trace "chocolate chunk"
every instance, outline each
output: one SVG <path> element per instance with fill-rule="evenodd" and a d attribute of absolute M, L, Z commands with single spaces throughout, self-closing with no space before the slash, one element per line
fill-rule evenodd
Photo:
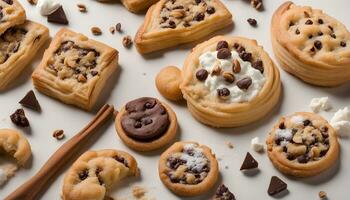
<path fill-rule="evenodd" d="M 235 198 L 234 194 L 230 191 L 229 190 L 224 184 L 221 184 L 217 189 L 214 197 L 213 200 L 235 200 Z"/>
<path fill-rule="evenodd" d="M 313 35 L 311 34 L 307 36 L 309 37 L 307 38 L 312 39 Z"/>
<path fill-rule="evenodd" d="M 244 61 L 251 61 L 252 57 L 252 54 L 244 51 L 241 51 L 241 53 L 239 53 L 240 58 Z"/>
<path fill-rule="evenodd" d="M 321 41 L 317 40 L 314 42 L 314 46 L 319 50 L 322 49 L 322 45 Z"/>
<path fill-rule="evenodd" d="M 116 155 L 116 156 L 113 157 L 115 160 L 121 163 L 123 163 L 127 168 L 128 166 L 128 164 L 126 160 L 122 157 Z"/>
<path fill-rule="evenodd" d="M 345 47 L 346 47 L 346 42 L 342 41 L 340 42 L 340 46 Z"/>
<path fill-rule="evenodd" d="M 289 28 L 290 27 L 295 25 L 294 22 L 290 22 L 289 24 Z"/>
<path fill-rule="evenodd" d="M 325 23 L 324 22 L 322 19 L 318 19 L 318 23 L 321 24 Z"/>
<path fill-rule="evenodd" d="M 195 0 L 196 4 L 200 4 L 202 1 L 203 0 Z"/>
<path fill-rule="evenodd" d="M 217 53 L 217 58 L 220 59 L 225 59 L 231 57 L 231 51 L 227 48 L 221 48 L 223 49 L 219 49 Z"/>
<path fill-rule="evenodd" d="M 245 90 L 249 88 L 249 87 L 252 83 L 252 79 L 250 77 L 246 77 L 240 80 L 236 83 L 238 87 L 242 90 Z"/>
<path fill-rule="evenodd" d="M 200 21 L 204 20 L 205 16 L 205 14 L 203 13 L 198 13 L 194 18 L 194 20 L 199 21 Z"/>
<path fill-rule="evenodd" d="M 210 14 L 214 14 L 216 10 L 215 9 L 214 7 L 210 6 L 208 6 L 206 10 L 207 13 Z"/>
<path fill-rule="evenodd" d="M 308 125 L 312 126 L 312 122 L 309 120 L 307 119 L 303 121 L 303 125 L 306 126 L 310 126 Z"/>
<path fill-rule="evenodd" d="M 92 71 L 94 70 L 90 71 L 90 72 L 92 76 L 95 76 L 99 73 L 96 71 Z"/>
<path fill-rule="evenodd" d="M 223 89 L 217 89 L 217 93 L 219 97 L 224 98 L 228 97 L 230 95 L 230 91 L 226 88 L 221 88 Z"/>
<path fill-rule="evenodd" d="M 287 184 L 281 180 L 281 179 L 276 176 L 272 176 L 268 190 L 268 193 L 270 196 L 275 195 L 287 189 Z"/>
<path fill-rule="evenodd" d="M 218 50 L 226 48 L 228 49 L 229 47 L 228 43 L 225 41 L 219 41 L 217 44 L 216 50 Z"/>
<path fill-rule="evenodd" d="M 30 90 L 25 96 L 19 103 L 23 106 L 37 111 L 40 111 L 41 109 L 40 105 L 33 91 L 34 90 Z"/>
<path fill-rule="evenodd" d="M 208 76 L 208 71 L 204 69 L 201 69 L 197 71 L 196 74 L 196 78 L 200 81 L 205 81 Z"/>
<path fill-rule="evenodd" d="M 13 3 L 13 0 L 3 0 L 4 2 L 10 5 L 14 4 Z"/>
<path fill-rule="evenodd" d="M 322 36 L 323 34 L 320 30 L 318 33 L 318 36 Z"/>
<path fill-rule="evenodd" d="M 256 25 L 257 27 L 257 23 L 256 19 L 250 18 L 248 18 L 247 21 L 250 25 L 255 27 Z"/>
<path fill-rule="evenodd" d="M 299 35 L 300 33 L 299 29 L 296 29 L 295 34 Z"/>
<path fill-rule="evenodd" d="M 258 163 L 252 156 L 248 151 L 246 155 L 246 156 L 241 166 L 240 170 L 245 170 L 254 169 L 258 167 Z"/>
<path fill-rule="evenodd" d="M 286 128 L 284 123 L 282 121 L 279 125 L 279 129 L 285 129 Z"/>
<path fill-rule="evenodd" d="M 335 39 L 336 39 L 336 35 L 333 33 L 331 33 L 330 36 Z"/>
<path fill-rule="evenodd" d="M 328 28 L 333 32 L 334 32 L 334 28 L 333 27 L 329 25 Z"/>
<path fill-rule="evenodd" d="M 175 170 L 181 165 L 185 164 L 186 162 L 186 160 L 178 159 L 180 158 L 171 157 L 167 159 L 168 163 L 168 164 L 170 168 Z"/>
<path fill-rule="evenodd" d="M 10 114 L 11 121 L 16 125 L 22 127 L 29 127 L 29 122 L 25 115 L 24 110 L 22 109 L 17 109 L 11 116 Z"/>
<path fill-rule="evenodd" d="M 252 63 L 252 67 L 258 70 L 262 73 L 264 72 L 263 62 L 260 60 L 258 60 Z"/>
<path fill-rule="evenodd" d="M 122 32 L 121 27 L 121 23 L 117 23 L 115 27 L 115 30 L 119 32 Z M 166 21 L 166 20 L 165 19 L 165 21 Z"/>
<path fill-rule="evenodd" d="M 313 21 L 309 19 L 304 23 L 307 25 L 312 25 L 313 23 Z"/>
<path fill-rule="evenodd" d="M 62 6 L 61 5 L 58 9 L 49 15 L 48 16 L 47 20 L 49 21 L 47 22 L 62 24 L 67 25 L 69 23 L 67 19 L 67 18 Z"/>
<path fill-rule="evenodd" d="M 84 180 L 89 176 L 89 172 L 87 168 L 86 170 L 84 170 L 79 173 L 78 174 L 80 180 Z"/>
<path fill-rule="evenodd" d="M 300 163 L 307 163 L 310 159 L 311 158 L 306 155 L 302 155 L 298 157 L 297 156 L 297 161 Z"/>
<path fill-rule="evenodd" d="M 174 21 L 170 20 L 169 20 L 168 24 L 169 22 L 169 28 L 173 28 L 172 29 L 176 28 L 176 23 Z"/>
<path fill-rule="evenodd" d="M 144 97 L 132 101 L 126 104 L 125 108 L 126 112 L 122 117 L 121 122 L 122 127 L 125 132 L 129 137 L 139 141 L 151 141 L 160 137 L 166 132 L 170 123 L 168 114 L 166 111 L 166 109 L 157 99 L 148 97 Z"/>

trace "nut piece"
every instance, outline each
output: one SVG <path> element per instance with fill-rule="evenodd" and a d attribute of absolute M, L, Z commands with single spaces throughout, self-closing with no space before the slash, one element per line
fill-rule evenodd
<path fill-rule="evenodd" d="M 80 12 L 85 12 L 83 13 L 87 12 L 87 9 L 85 5 L 83 4 L 77 4 L 77 6 Z"/>
<path fill-rule="evenodd" d="M 322 199 L 326 199 L 327 195 L 328 194 L 324 191 L 320 191 L 319 194 L 319 198 Z"/>
<path fill-rule="evenodd" d="M 98 27 L 92 27 L 91 30 L 92 34 L 98 36 L 96 35 L 101 35 L 102 33 L 101 29 Z"/>
<path fill-rule="evenodd" d="M 109 28 L 109 32 L 112 34 L 116 33 L 115 32 L 115 26 L 114 28 L 113 26 Z"/>
<path fill-rule="evenodd" d="M 168 66 L 161 70 L 157 75 L 155 80 L 157 89 L 161 94 L 161 95 L 170 100 L 177 101 L 182 100 L 183 98 L 181 91 L 179 86 L 181 82 L 181 70 L 178 68 L 174 66 Z"/>
<path fill-rule="evenodd" d="M 124 47 L 126 48 L 130 48 L 133 42 L 132 41 L 131 36 L 127 35 L 129 36 L 125 36 L 122 41 Z"/>
<path fill-rule="evenodd" d="M 57 139 L 57 140 L 61 140 L 65 137 L 64 132 L 63 130 L 55 130 L 53 133 L 53 137 Z"/>
<path fill-rule="evenodd" d="M 32 5 L 36 5 L 37 4 L 37 0 L 28 0 L 26 1 Z"/>
<path fill-rule="evenodd" d="M 78 80 L 80 82 L 81 82 L 85 83 L 87 80 L 87 79 L 84 75 L 80 74 L 79 73 Z"/>
<path fill-rule="evenodd" d="M 241 69 L 240 62 L 236 59 L 234 59 L 232 65 L 233 63 L 232 69 L 234 73 L 240 73 Z"/>
<path fill-rule="evenodd" d="M 250 2 L 252 7 L 256 9 L 256 10 L 260 10 L 261 9 L 263 5 L 262 0 L 251 0 Z"/>
<path fill-rule="evenodd" d="M 223 78 L 224 78 L 226 82 L 231 83 L 233 83 L 235 79 L 234 75 L 230 72 L 224 72 L 223 74 Z"/>
<path fill-rule="evenodd" d="M 178 18 L 179 19 L 184 17 L 185 15 L 185 14 L 184 10 L 174 10 L 172 11 L 171 11 L 170 15 L 174 17 L 174 18 Z"/>
<path fill-rule="evenodd" d="M 213 75 L 219 76 L 220 75 L 222 70 L 219 64 L 220 63 L 216 63 L 211 72 L 211 76 L 215 76 Z"/>
<path fill-rule="evenodd" d="M 121 23 L 117 23 L 115 27 L 115 30 L 119 32 L 121 32 Z"/>

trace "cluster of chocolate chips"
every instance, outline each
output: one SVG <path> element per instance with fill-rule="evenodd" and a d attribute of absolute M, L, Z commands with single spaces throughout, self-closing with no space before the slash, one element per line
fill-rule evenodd
<path fill-rule="evenodd" d="M 100 55 L 100 53 L 93 49 L 82 48 L 77 45 L 72 41 L 64 41 L 61 45 L 55 52 L 53 56 L 48 60 L 48 66 L 47 70 L 62 79 L 71 78 L 75 78 L 78 82 L 85 83 L 90 78 L 96 76 L 100 72 L 96 69 L 97 63 L 97 59 Z"/>
<path fill-rule="evenodd" d="M 236 58 L 232 62 L 232 71 L 223 71 L 219 65 L 214 66 L 211 72 L 211 75 L 223 76 L 223 77 L 228 84 L 232 84 L 236 81 L 236 83 L 237 87 L 242 90 L 246 90 L 250 87 L 252 83 L 252 79 L 249 77 L 245 77 L 237 81 L 234 74 L 241 73 L 241 68 L 240 63 Z M 237 43 L 234 43 L 233 47 L 238 53 L 240 58 L 244 61 L 250 62 L 253 68 L 258 69 L 262 74 L 264 71 L 263 62 L 258 59 L 253 59 L 252 53 L 248 52 L 243 46 Z M 229 59 L 232 55 L 231 50 L 227 41 L 219 41 L 216 46 L 217 54 L 217 59 Z M 230 89 L 223 87 L 225 88 L 217 89 L 217 93 L 218 97 L 225 100 L 230 96 Z M 196 73 L 196 78 L 200 81 L 205 81 L 210 73 L 204 69 L 199 69 Z"/>
<path fill-rule="evenodd" d="M 310 34 L 309 33 L 308 38 L 311 39 L 314 37 L 319 37 L 327 35 L 334 39 L 337 39 L 333 26 L 327 24 L 322 18 L 318 18 L 317 20 L 311 18 L 310 14 L 306 11 L 304 11 L 304 16 L 308 19 L 305 21 L 305 25 L 310 26 L 310 25 L 327 26 L 326 32 L 325 33 L 320 30 L 315 34 Z M 316 51 L 322 50 L 323 46 L 322 42 L 318 39 L 317 38 L 314 42 L 312 47 L 310 48 L 309 53 L 312 55 L 316 54 Z M 347 45 L 345 41 L 340 41 L 339 46 L 342 47 L 346 47 L 346 45 Z M 302 32 L 298 29 L 300 28 L 296 28 L 294 33 L 297 35 L 300 35 L 301 33 Z M 289 24 L 289 26 L 290 28 L 294 26 L 296 26 L 296 22 L 291 21 Z"/>
<path fill-rule="evenodd" d="M 216 11 L 215 7 L 208 5 L 208 0 L 198 0 L 186 1 L 168 0 L 164 5 L 161 11 L 160 16 L 160 22 L 161 28 L 169 28 L 174 29 L 178 26 L 189 27 L 193 24 L 204 20 L 206 16 L 213 15 Z"/>
<path fill-rule="evenodd" d="M 318 127 L 314 126 L 311 120 L 307 119 L 303 121 L 303 124 L 292 127 L 291 128 L 292 137 L 276 137 L 275 140 L 276 145 L 280 145 L 283 147 L 282 149 L 286 156 L 288 160 L 295 160 L 299 163 L 306 163 L 310 161 L 316 161 L 325 156 L 328 151 L 330 147 L 328 130 L 328 126 L 324 126 Z M 280 122 L 279 129 L 283 130 L 287 129 L 287 128 L 284 122 Z M 282 145 L 282 142 L 287 142 L 287 144 Z"/>
<path fill-rule="evenodd" d="M 28 120 L 25 115 L 25 113 L 23 109 L 17 109 L 14 113 L 10 115 L 10 118 L 13 123 L 18 126 L 23 127 L 29 127 L 29 125 L 30 125 Z"/>
<path fill-rule="evenodd" d="M 172 183 L 177 183 L 193 185 L 201 183 L 207 176 L 210 170 L 209 161 L 207 160 L 206 165 L 201 168 L 195 167 L 190 168 L 190 167 L 186 165 L 187 161 L 187 160 L 181 158 L 181 154 L 186 154 L 188 156 L 194 156 L 194 151 L 197 151 L 194 149 L 186 149 L 179 153 L 174 154 L 167 159 L 167 166 L 170 170 L 167 174 Z M 208 159 L 203 155 L 201 156 L 206 159 Z"/>
<path fill-rule="evenodd" d="M 18 51 L 20 47 L 21 43 L 27 32 L 27 31 L 21 28 L 13 27 L 5 31 L 0 37 L 0 64 L 2 64 L 6 62 L 10 56 Z"/>

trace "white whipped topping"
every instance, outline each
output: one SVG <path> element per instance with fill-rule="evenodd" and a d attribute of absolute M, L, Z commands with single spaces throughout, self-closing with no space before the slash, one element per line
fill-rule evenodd
<path fill-rule="evenodd" d="M 204 155 L 202 152 L 202 149 L 198 148 L 195 144 L 187 144 L 183 147 L 185 151 L 189 150 L 193 150 L 193 155 L 183 154 L 182 153 L 181 159 L 186 160 L 186 164 L 185 164 L 188 169 L 191 169 L 195 171 L 202 171 L 203 168 L 208 164 L 208 160 Z"/>
<path fill-rule="evenodd" d="M 348 107 L 344 107 L 346 108 L 340 109 L 335 113 L 330 122 L 331 126 L 334 127 L 337 132 L 338 136 L 343 137 L 350 137 L 350 112 Z"/>
<path fill-rule="evenodd" d="M 317 113 L 321 111 L 326 111 L 332 108 L 331 103 L 330 105 L 329 98 L 327 97 L 322 97 L 318 98 L 313 98 L 310 103 L 309 106 L 311 110 L 315 113 Z"/>
<path fill-rule="evenodd" d="M 204 84 L 210 91 L 213 95 L 217 95 L 217 89 L 226 88 L 230 90 L 230 98 L 227 100 L 232 103 L 248 102 L 258 95 L 265 82 L 265 78 L 263 74 L 258 70 L 252 67 L 251 63 L 242 60 L 239 55 L 236 51 L 232 50 L 232 56 L 226 59 L 217 59 L 217 51 L 211 52 L 207 52 L 203 54 L 199 57 L 199 62 L 201 67 L 205 69 L 210 73 L 218 60 L 223 71 L 228 71 L 232 72 L 232 61 L 236 58 L 239 62 L 242 70 L 238 73 L 234 73 L 235 78 L 235 82 L 232 84 L 226 82 L 222 76 L 212 76 L 209 74 Z M 252 83 L 247 90 L 241 90 L 236 84 L 237 81 L 248 76 L 252 79 Z"/>
<path fill-rule="evenodd" d="M 290 120 L 293 124 L 299 125 L 303 124 L 304 119 L 305 120 L 303 116 L 297 115 L 293 116 L 292 116 Z"/>
<path fill-rule="evenodd" d="M 293 135 L 291 129 L 277 129 L 275 133 L 275 137 L 279 139 L 281 139 L 289 141 L 293 138 Z"/>
<path fill-rule="evenodd" d="M 0 167 L 0 185 L 1 187 L 4 183 L 5 185 L 5 181 L 6 182 L 8 178 L 6 172 L 2 169 Z"/>
<path fill-rule="evenodd" d="M 251 141 L 251 146 L 254 151 L 258 152 L 262 152 L 264 149 L 264 144 L 260 142 L 259 137 L 254 137 Z"/>
<path fill-rule="evenodd" d="M 46 16 L 51 14 L 57 10 L 61 5 L 58 0 L 38 0 L 37 5 L 37 7 L 41 15 Z"/>

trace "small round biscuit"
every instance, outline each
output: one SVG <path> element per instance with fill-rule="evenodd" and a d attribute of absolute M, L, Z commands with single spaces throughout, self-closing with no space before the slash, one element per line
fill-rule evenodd
<path fill-rule="evenodd" d="M 183 97 L 179 86 L 181 82 L 181 70 L 178 68 L 174 66 L 168 66 L 160 71 L 156 77 L 155 82 L 156 82 L 156 86 L 161 95 L 170 100 L 174 101 L 178 101 L 183 99 Z"/>

